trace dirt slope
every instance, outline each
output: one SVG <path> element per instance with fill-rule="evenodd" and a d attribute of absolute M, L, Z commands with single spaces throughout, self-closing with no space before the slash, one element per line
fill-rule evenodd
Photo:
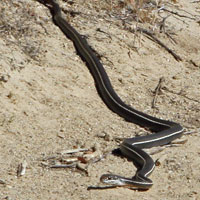
<path fill-rule="evenodd" d="M 104 160 L 89 165 L 88 170 L 89 176 L 77 169 L 50 169 L 43 166 L 44 159 L 53 156 L 58 156 L 64 150 L 76 148 L 87 148 L 98 147 L 99 152 L 110 151 L 119 146 L 114 137 L 132 137 L 145 131 L 138 126 L 126 122 L 108 109 L 97 94 L 93 79 L 86 66 L 76 53 L 73 45 L 53 23 L 48 9 L 37 1 L 11 0 L 1 1 L 0 13 L 0 105 L 0 199 L 19 200 L 32 199 L 56 199 L 61 200 L 68 199 L 72 200 L 83 199 L 101 199 L 112 200 L 116 199 L 165 200 L 179 199 L 184 200 L 195 200 L 200 199 L 200 147 L 199 143 L 200 121 L 200 1 L 180 1 L 163 2 L 163 8 L 174 12 L 163 11 L 159 14 L 163 17 L 168 16 L 165 21 L 165 33 L 159 33 L 159 23 L 157 11 L 152 10 L 151 16 L 140 13 L 139 26 L 155 32 L 155 36 L 183 59 L 179 62 L 162 47 L 141 33 L 134 34 L 125 29 L 121 19 L 125 19 L 125 24 L 132 28 L 136 28 L 135 15 L 127 12 L 125 5 L 119 6 L 118 2 L 94 0 L 86 1 L 79 0 L 73 1 L 59 1 L 64 10 L 78 11 L 73 16 L 67 14 L 66 18 L 81 34 L 86 35 L 90 44 L 101 56 L 101 60 L 117 92 L 123 100 L 137 109 L 161 118 L 176 121 L 186 128 L 191 134 L 182 137 L 188 141 L 177 147 L 168 148 L 161 152 L 153 155 L 153 160 L 160 159 L 160 164 L 151 176 L 154 185 L 148 192 L 140 192 L 122 188 L 103 190 L 87 191 L 87 186 L 99 184 L 99 177 L 105 173 L 114 173 L 129 177 L 134 175 L 135 167 L 125 159 L 109 155 Z M 152 109 L 153 92 L 161 77 L 165 78 L 162 91 L 157 97 L 156 108 Z M 22 176 L 17 176 L 17 167 L 25 161 L 27 162 L 26 173 Z M 106 140 L 96 136 L 105 134 L 110 137 Z"/>

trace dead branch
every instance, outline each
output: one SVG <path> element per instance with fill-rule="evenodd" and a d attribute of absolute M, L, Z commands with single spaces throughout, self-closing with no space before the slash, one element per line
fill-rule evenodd
<path fill-rule="evenodd" d="M 196 18 L 191 17 L 184 15 L 182 15 L 177 12 L 172 11 L 165 8 L 162 8 L 162 10 L 170 13 L 176 15 L 180 17 L 187 18 L 192 20 L 196 20 Z"/>
<path fill-rule="evenodd" d="M 127 30 L 133 33 L 135 33 L 137 31 L 143 33 L 148 36 L 155 42 L 156 42 L 165 49 L 178 61 L 182 61 L 182 58 L 178 55 L 172 50 L 169 48 L 162 42 L 154 36 L 154 34 L 147 30 L 143 28 L 137 27 L 136 30 L 131 29 L 129 28 L 125 28 L 125 30 Z"/>
<path fill-rule="evenodd" d="M 157 99 L 157 97 L 160 91 L 161 91 L 162 85 L 165 79 L 163 78 L 165 77 L 161 77 L 159 80 L 159 82 L 157 86 L 154 91 L 154 97 L 152 103 L 152 108 L 156 108 L 155 104 Z"/>

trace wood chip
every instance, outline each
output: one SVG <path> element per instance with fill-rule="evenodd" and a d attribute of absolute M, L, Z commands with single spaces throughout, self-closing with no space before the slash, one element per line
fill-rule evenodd
<path fill-rule="evenodd" d="M 64 154 L 71 154 L 81 152 L 88 151 L 88 149 L 80 148 L 76 149 L 66 150 L 64 150 L 60 153 L 63 155 Z"/>
<path fill-rule="evenodd" d="M 25 160 L 20 164 L 18 165 L 17 174 L 18 177 L 25 175 L 27 164 L 26 160 Z"/>

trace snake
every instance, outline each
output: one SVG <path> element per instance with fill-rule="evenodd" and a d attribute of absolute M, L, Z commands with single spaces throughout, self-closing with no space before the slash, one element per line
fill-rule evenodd
<path fill-rule="evenodd" d="M 94 52 L 88 43 L 86 39 L 77 32 L 65 19 L 62 15 L 62 10 L 56 0 L 46 0 L 44 4 L 49 8 L 52 15 L 53 21 L 55 25 L 59 27 L 66 37 L 72 41 L 78 54 L 81 58 L 86 64 L 88 68 L 94 79 L 95 84 L 99 95 L 103 101 L 109 109 L 123 118 L 127 121 L 135 124 L 147 129 L 153 133 L 144 136 L 140 136 L 129 138 L 124 139 L 120 146 L 120 151 L 122 155 L 130 160 L 134 163 L 137 168 L 137 170 L 134 176 L 130 178 L 125 177 L 113 174 L 104 174 L 100 177 L 100 181 L 105 184 L 114 186 L 119 187 L 127 187 L 131 189 L 148 190 L 153 184 L 152 180 L 147 177 L 153 172 L 155 167 L 155 163 L 149 154 L 146 153 L 144 149 L 167 144 L 176 139 L 182 136 L 184 129 L 181 125 L 172 121 L 165 120 L 157 118 L 137 110 L 133 108 L 125 103 L 121 99 L 114 90 L 110 80 L 104 68 L 99 59 Z"/>

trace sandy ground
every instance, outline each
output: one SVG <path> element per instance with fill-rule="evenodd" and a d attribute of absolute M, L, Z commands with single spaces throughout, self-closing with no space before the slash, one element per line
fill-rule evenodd
<path fill-rule="evenodd" d="M 165 22 L 165 30 L 174 40 L 159 32 L 158 27 L 151 24 L 139 22 L 138 26 L 149 28 L 153 27 L 157 37 L 182 58 L 180 62 L 176 61 L 174 57 L 156 43 L 140 33 L 134 34 L 124 29 L 121 18 L 126 18 L 123 9 L 111 4 L 112 1 L 84 1 L 80 0 L 72 1 L 59 1 L 63 8 L 79 12 L 73 16 L 67 15 L 67 19 L 81 34 L 86 35 L 90 44 L 101 56 L 101 60 L 117 92 L 124 101 L 137 109 L 158 117 L 175 121 L 181 124 L 189 134 L 182 136 L 186 143 L 175 147 L 170 147 L 152 156 L 154 160 L 159 159 L 160 163 L 150 177 L 154 183 L 153 187 L 144 193 L 123 188 L 87 191 L 88 185 L 98 185 L 100 176 L 105 173 L 114 173 L 129 177 L 133 176 L 136 170 L 132 163 L 110 154 L 104 159 L 88 166 L 88 175 L 78 169 L 51 169 L 42 165 L 49 162 L 45 159 L 53 156 L 58 157 L 62 151 L 77 148 L 89 148 L 96 147 L 100 153 L 111 151 L 120 145 L 114 138 L 119 137 L 132 137 L 145 132 L 140 127 L 126 122 L 108 109 L 97 94 L 93 79 L 86 66 L 76 53 L 73 45 L 52 22 L 51 16 L 48 9 L 43 5 L 35 1 L 13 0 L 1 1 L 0 10 L 0 108 L 0 199 L 18 200 L 33 199 L 69 199 L 73 200 L 82 199 L 104 199 L 109 200 L 113 199 L 168 200 L 176 199 L 187 200 L 195 200 L 200 199 L 200 147 L 199 143 L 200 121 L 200 1 L 173 1 L 165 7 L 175 13 L 162 12 L 163 17 L 169 15 Z M 161 77 L 165 78 L 162 91 L 157 97 L 156 108 L 152 109 L 153 92 Z M 27 163 L 26 173 L 22 176 L 17 176 L 17 168 L 23 161 Z M 131 27 L 135 27 L 135 21 L 127 19 L 126 23 Z M 99 32 L 96 28 L 100 28 L 104 32 Z M 105 134 L 106 138 L 97 137 Z M 87 166 L 81 163 L 82 168 Z"/>

